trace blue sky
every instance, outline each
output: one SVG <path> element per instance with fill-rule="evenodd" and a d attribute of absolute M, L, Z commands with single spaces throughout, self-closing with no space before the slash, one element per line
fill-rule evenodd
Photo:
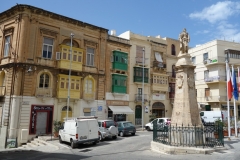
<path fill-rule="evenodd" d="M 222 0 L 220 1 L 216 0 L 7 0 L 1 3 L 0 8 L 0 12 L 2 12 L 17 4 L 27 4 L 69 17 L 88 23 L 111 30 L 116 30 L 117 35 L 129 30 L 134 33 L 146 36 L 155 36 L 159 35 L 162 37 L 168 37 L 177 39 L 180 32 L 184 29 L 185 27 L 190 35 L 190 46 L 193 47 L 198 44 L 202 44 L 215 39 L 219 39 L 231 41 L 240 42 L 240 0 Z"/>

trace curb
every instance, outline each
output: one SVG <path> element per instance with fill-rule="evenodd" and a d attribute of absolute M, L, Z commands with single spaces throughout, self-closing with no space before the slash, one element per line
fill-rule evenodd
<path fill-rule="evenodd" d="M 7 153 L 16 152 L 29 151 L 35 151 L 31 149 L 19 149 L 15 148 L 17 149 L 10 149 L 0 150 L 0 153 Z"/>

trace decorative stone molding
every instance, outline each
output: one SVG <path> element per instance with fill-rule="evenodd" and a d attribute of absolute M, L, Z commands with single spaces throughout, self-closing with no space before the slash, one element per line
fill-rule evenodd
<path fill-rule="evenodd" d="M 183 76 L 181 74 L 177 76 L 176 83 L 178 87 L 178 88 L 182 88 L 184 79 L 183 80 Z"/>
<path fill-rule="evenodd" d="M 87 45 L 92 46 L 96 48 L 97 48 L 98 43 L 93 41 L 88 40 L 84 40 L 84 45 L 86 46 Z"/>
<path fill-rule="evenodd" d="M 15 18 L 15 23 L 19 23 L 20 21 L 20 15 L 17 15 Z"/>
<path fill-rule="evenodd" d="M 44 35 L 49 35 L 55 37 L 57 37 L 58 32 L 51 30 L 43 28 L 40 28 L 41 35 L 46 34 Z"/>

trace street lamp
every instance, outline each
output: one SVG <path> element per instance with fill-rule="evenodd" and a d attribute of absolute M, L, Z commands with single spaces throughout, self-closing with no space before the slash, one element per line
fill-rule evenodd
<path fill-rule="evenodd" d="M 142 130 L 144 130 L 144 127 L 143 129 L 144 125 L 144 66 L 145 62 L 144 64 L 145 57 L 145 53 L 144 55 L 145 50 L 143 47 L 142 52 L 142 64 L 143 62 L 142 67 L 142 76 L 143 74 L 142 79 Z"/>
<path fill-rule="evenodd" d="M 71 70 L 72 56 L 72 39 L 74 35 L 72 32 L 70 35 L 71 36 L 70 51 L 70 59 L 69 68 L 68 83 L 68 90 L 67 105 L 67 116 L 66 120 L 68 120 L 68 112 L 69 108 L 70 96 L 70 89 L 71 75 Z"/>

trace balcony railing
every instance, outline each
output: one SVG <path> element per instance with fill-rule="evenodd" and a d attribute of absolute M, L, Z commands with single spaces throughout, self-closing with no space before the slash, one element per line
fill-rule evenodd
<path fill-rule="evenodd" d="M 41 98 L 52 97 L 52 88 L 38 88 L 37 86 L 35 96 Z"/>
<path fill-rule="evenodd" d="M 226 81 L 226 76 L 210 76 L 212 77 L 205 78 L 204 81 L 207 82 L 215 82 L 222 81 Z"/>
<path fill-rule="evenodd" d="M 6 92 L 6 87 L 4 86 L 0 86 L 0 97 L 5 96 Z"/>
<path fill-rule="evenodd" d="M 149 58 L 145 58 L 144 60 L 144 64 L 143 62 L 143 58 L 141 57 L 135 57 L 136 63 L 136 65 L 147 65 L 148 59 Z"/>
<path fill-rule="evenodd" d="M 135 101 L 140 102 L 142 102 L 143 99 L 145 103 L 146 101 L 147 103 L 148 99 L 147 94 L 142 94 L 144 95 L 139 94 L 135 94 Z"/>
<path fill-rule="evenodd" d="M 161 68 L 165 69 L 163 68 L 166 68 L 166 63 L 163 62 L 153 61 L 153 67 Z"/>
<path fill-rule="evenodd" d="M 225 63 L 226 58 L 224 57 L 211 57 L 213 58 L 209 58 L 204 60 L 203 61 L 204 64 L 208 64 L 221 63 Z"/>
<path fill-rule="evenodd" d="M 203 102 L 226 102 L 227 100 L 227 96 L 206 96 L 204 97 L 197 97 L 198 101 Z"/>

